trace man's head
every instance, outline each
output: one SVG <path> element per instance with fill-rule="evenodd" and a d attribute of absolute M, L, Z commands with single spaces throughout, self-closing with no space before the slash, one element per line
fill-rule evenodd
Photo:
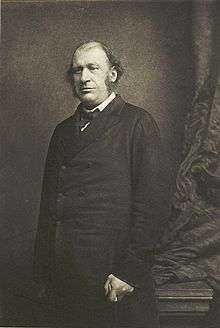
<path fill-rule="evenodd" d="M 77 48 L 73 55 L 71 65 L 68 71 L 68 76 L 73 84 L 75 94 L 87 108 L 92 108 L 103 102 L 110 94 L 123 72 L 120 62 L 116 59 L 107 47 L 99 42 L 90 41 Z"/>

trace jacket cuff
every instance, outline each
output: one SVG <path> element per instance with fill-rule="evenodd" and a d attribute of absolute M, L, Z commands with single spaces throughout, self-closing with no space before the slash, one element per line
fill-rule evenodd
<path fill-rule="evenodd" d="M 141 261 L 136 260 L 135 263 L 131 260 L 128 259 L 122 262 L 119 268 L 114 268 L 113 273 L 116 277 L 132 286 L 136 288 L 140 288 L 147 285 L 152 285 L 151 262 L 149 260 L 144 263 Z"/>

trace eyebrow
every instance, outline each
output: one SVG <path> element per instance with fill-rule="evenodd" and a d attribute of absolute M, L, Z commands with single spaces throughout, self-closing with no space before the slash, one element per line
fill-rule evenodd
<path fill-rule="evenodd" d="M 100 66 L 98 63 L 94 62 L 92 63 L 87 63 L 85 66 Z M 72 68 L 79 68 L 83 67 L 83 65 L 76 65 L 72 64 Z"/>

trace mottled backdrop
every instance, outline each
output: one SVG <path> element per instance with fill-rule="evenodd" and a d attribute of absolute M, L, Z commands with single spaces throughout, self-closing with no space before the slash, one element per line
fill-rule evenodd
<path fill-rule="evenodd" d="M 91 39 L 101 41 L 110 45 L 121 59 L 126 71 L 121 81 L 119 90 L 123 98 L 150 111 L 158 122 L 165 142 L 166 153 L 171 165 L 164 168 L 164 174 L 170 178 L 170 194 L 166 196 L 169 203 L 171 196 L 178 164 L 181 159 L 181 153 L 183 138 L 183 127 L 189 105 L 191 103 L 194 77 L 192 58 L 191 33 L 191 3 L 187 1 L 151 2 L 118 2 L 114 1 L 102 2 L 42 2 L 30 3 L 2 2 L 2 80 L 1 137 L 2 147 L 0 176 L 1 200 L 1 225 L 0 229 L 1 251 L 1 279 L 12 295 L 16 294 L 14 286 L 21 288 L 31 280 L 33 248 L 34 238 L 37 222 L 43 167 L 49 139 L 54 128 L 57 123 L 72 114 L 77 103 L 72 96 L 71 90 L 65 79 L 65 72 L 69 64 L 73 49 L 82 42 Z M 14 297 L 7 302 L 13 304 Z"/>

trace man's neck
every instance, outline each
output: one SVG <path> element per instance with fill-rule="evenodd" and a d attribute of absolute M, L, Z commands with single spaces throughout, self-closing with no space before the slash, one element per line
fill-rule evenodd
<path fill-rule="evenodd" d="M 91 109 L 86 109 L 86 111 L 92 112 L 96 110 L 96 109 L 100 109 L 98 110 L 100 111 L 104 110 L 107 106 L 116 96 L 115 92 L 112 92 L 103 102 Z"/>

